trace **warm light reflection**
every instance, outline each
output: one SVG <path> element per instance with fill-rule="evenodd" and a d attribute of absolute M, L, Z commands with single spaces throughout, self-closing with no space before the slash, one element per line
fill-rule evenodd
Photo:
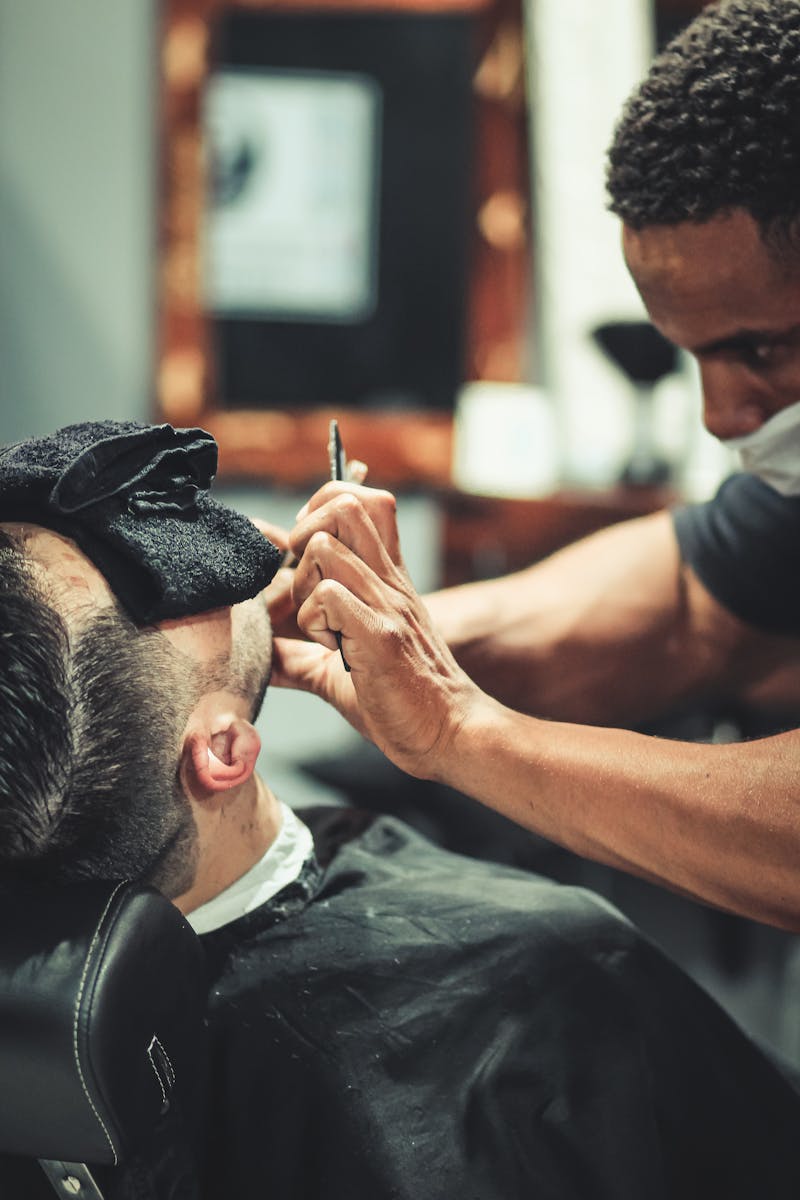
<path fill-rule="evenodd" d="M 476 350 L 476 361 L 480 379 L 510 383 L 520 380 L 523 372 L 522 349 L 519 338 L 512 338 L 501 341 L 491 340 L 480 344 Z"/>
<path fill-rule="evenodd" d="M 163 66 L 164 74 L 169 86 L 177 90 L 187 90 L 199 86 L 205 72 L 208 37 L 208 24 L 202 17 L 186 17 L 174 23 L 166 34 L 163 47 Z"/>
<path fill-rule="evenodd" d="M 524 64 L 524 48 L 521 28 L 518 23 L 504 22 L 498 29 L 494 38 L 479 65 L 473 83 L 475 92 L 485 99 L 499 101 L 506 100 L 514 94 L 523 82 Z"/>
<path fill-rule="evenodd" d="M 520 193 L 515 190 L 495 191 L 480 208 L 477 218 L 478 227 L 488 243 L 496 249 L 507 251 L 517 250 L 524 246 L 526 238 L 525 225 L 526 204 Z"/>
<path fill-rule="evenodd" d="M 170 351 L 163 357 L 158 377 L 159 400 L 164 417 L 176 426 L 183 426 L 191 423 L 197 419 L 203 407 L 203 399 L 205 368 L 204 356 L 199 349 L 190 347 Z"/>

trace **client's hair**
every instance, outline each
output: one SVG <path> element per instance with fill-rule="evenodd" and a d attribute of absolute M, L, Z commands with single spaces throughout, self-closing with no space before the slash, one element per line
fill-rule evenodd
<path fill-rule="evenodd" d="M 102 611 L 74 630 L 68 628 L 48 600 L 38 571 L 20 547 L 0 530 L 0 874 L 22 873 L 67 881 L 86 878 L 141 878 L 153 883 L 172 898 L 188 888 L 195 871 L 195 829 L 191 811 L 178 780 L 179 739 L 190 707 L 193 691 L 187 665 L 158 630 L 139 630 L 116 606 Z"/>
<path fill-rule="evenodd" d="M 633 228 L 687 221 L 701 222 L 740 207 L 756 219 L 766 244 L 777 251 L 800 245 L 800 0 L 730 0 L 706 9 L 656 57 L 648 74 L 627 103 L 610 148 L 607 180 L 611 209 Z"/>

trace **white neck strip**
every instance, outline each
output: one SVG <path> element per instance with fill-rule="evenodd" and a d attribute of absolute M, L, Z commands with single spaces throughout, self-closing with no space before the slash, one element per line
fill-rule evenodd
<path fill-rule="evenodd" d="M 197 934 L 205 934 L 222 927 L 260 906 L 297 878 L 304 864 L 313 853 L 313 840 L 310 831 L 289 807 L 279 801 L 281 814 L 281 827 L 276 837 L 262 858 L 242 876 L 216 896 L 187 915 L 187 920 Z"/>

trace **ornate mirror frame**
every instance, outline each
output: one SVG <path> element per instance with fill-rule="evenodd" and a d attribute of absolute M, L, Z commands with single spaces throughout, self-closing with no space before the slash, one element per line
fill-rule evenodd
<path fill-rule="evenodd" d="M 163 0 L 161 40 L 161 151 L 158 357 L 156 383 L 158 417 L 180 426 L 201 425 L 215 435 L 220 447 L 220 475 L 227 479 L 256 479 L 291 488 L 304 488 L 324 474 L 328 421 L 333 414 L 340 419 L 349 454 L 370 463 L 370 481 L 393 488 L 448 487 L 451 473 L 452 417 L 448 412 L 348 410 L 272 411 L 223 408 L 216 395 L 208 322 L 201 300 L 200 241 L 205 192 L 205 168 L 201 126 L 201 100 L 208 73 L 213 21 L 225 10 L 374 12 L 473 13 L 477 18 L 479 41 L 473 85 L 475 131 L 473 225 L 469 260 L 464 379 L 520 379 L 524 372 L 528 292 L 531 270 L 522 0 Z"/>

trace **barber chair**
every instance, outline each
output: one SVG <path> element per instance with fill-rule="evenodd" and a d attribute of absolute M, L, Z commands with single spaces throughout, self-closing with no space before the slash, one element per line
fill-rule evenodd
<path fill-rule="evenodd" d="M 63 886 L 6 885 L 0 891 L 0 1196 L 20 1200 L 52 1194 L 82 1200 L 144 1197 L 151 1200 L 199 1195 L 195 1158 L 202 1118 L 204 1049 L 205 971 L 199 940 L 178 910 L 153 888 L 133 883 L 90 882 Z M 168 1170 L 154 1172 L 149 1156 L 154 1153 Z"/>

